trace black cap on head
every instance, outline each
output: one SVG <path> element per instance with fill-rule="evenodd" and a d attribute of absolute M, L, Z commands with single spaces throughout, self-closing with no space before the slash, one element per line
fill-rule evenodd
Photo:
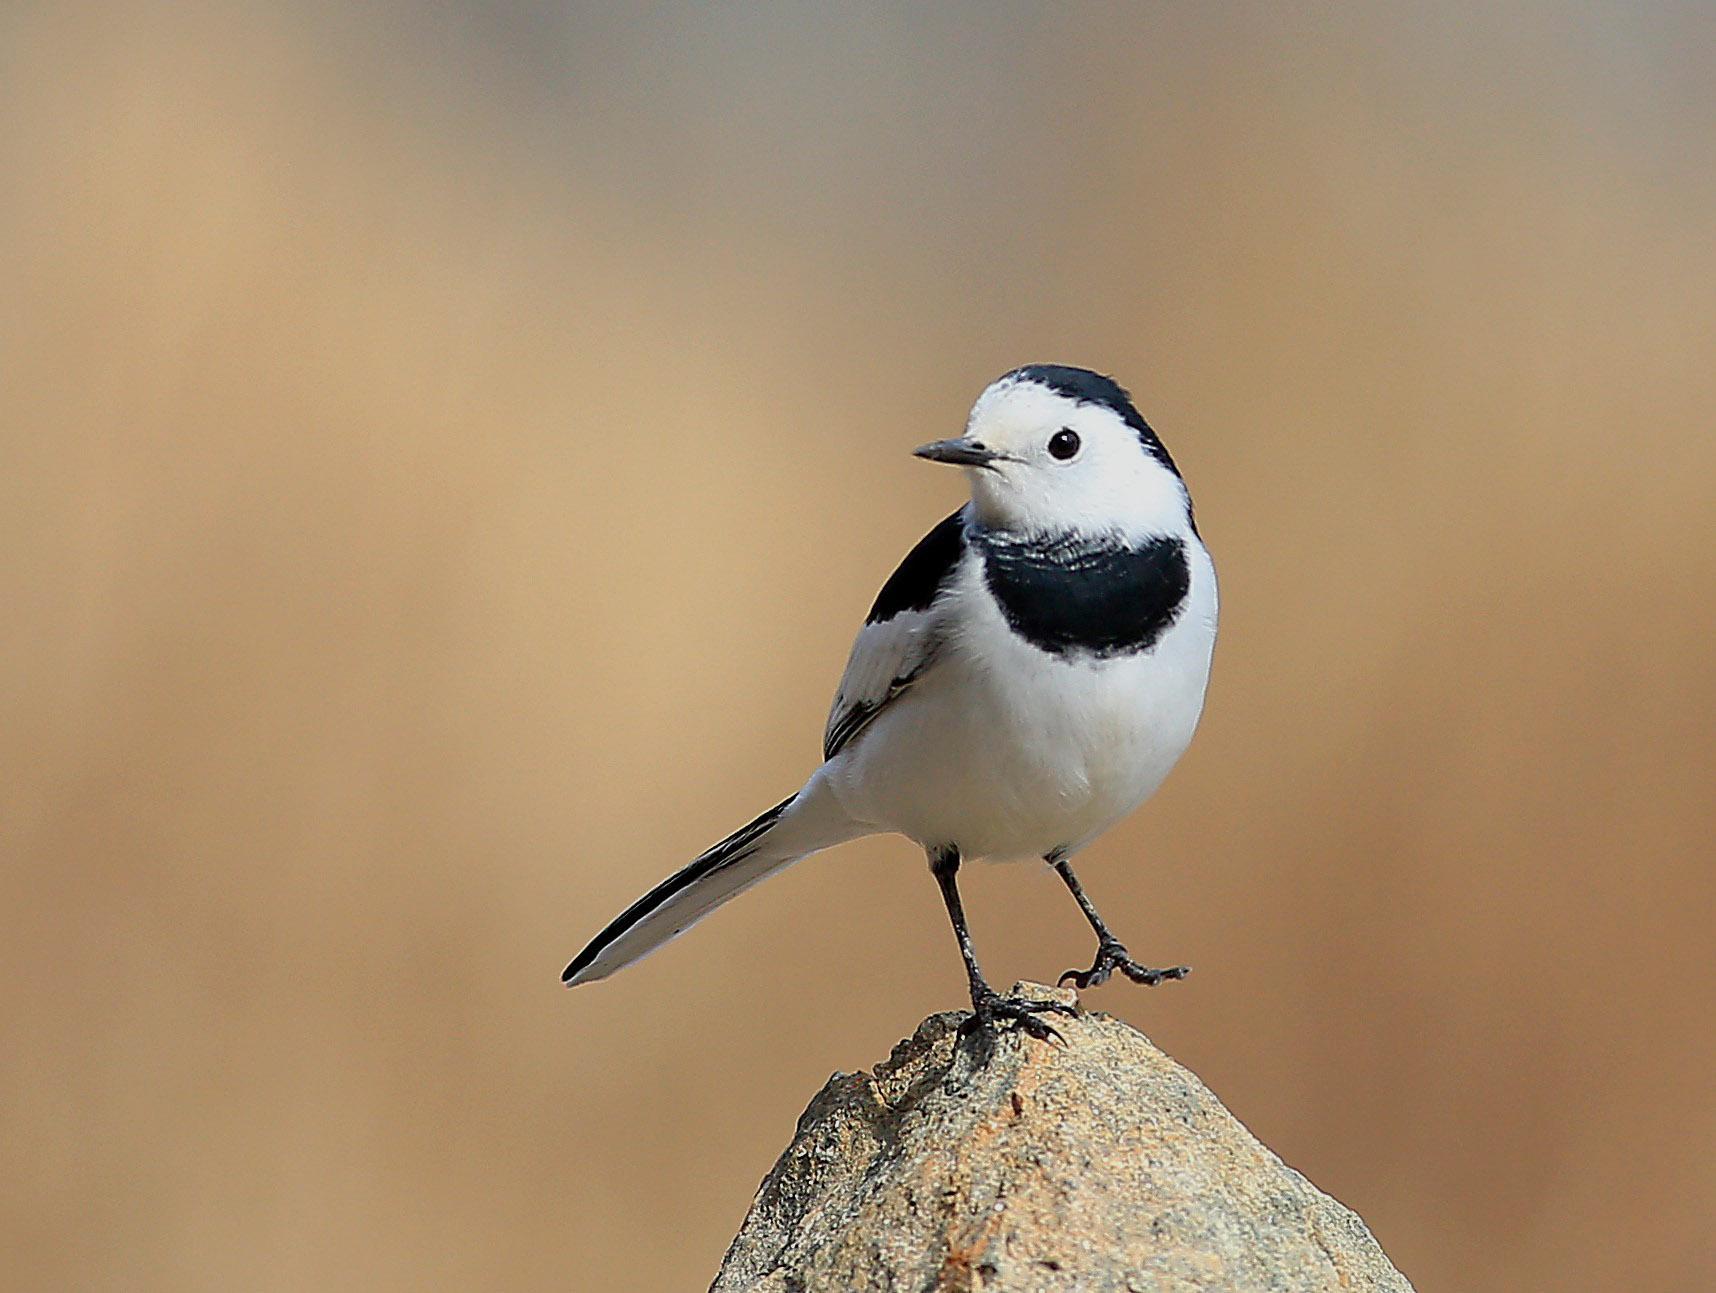
<path fill-rule="evenodd" d="M 1079 367 L 1050 364 L 1034 364 L 1015 369 L 1008 377 L 1041 385 L 1075 402 L 1096 405 L 1110 410 L 1136 432 L 1145 450 L 1178 476 L 1178 469 L 1165 447 L 1134 406 L 1128 392 L 1113 378 Z"/>

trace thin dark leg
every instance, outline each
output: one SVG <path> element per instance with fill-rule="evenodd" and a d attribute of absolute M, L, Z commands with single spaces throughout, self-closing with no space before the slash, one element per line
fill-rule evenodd
<path fill-rule="evenodd" d="M 974 1003 L 983 997 L 994 994 L 983 975 L 976 957 L 958 889 L 956 876 L 960 863 L 958 849 L 945 848 L 931 852 L 930 861 L 931 870 L 940 888 L 965 966 Z"/>
<path fill-rule="evenodd" d="M 930 868 L 940 888 L 967 972 L 976 1024 L 992 1032 L 1002 1020 L 1010 1020 L 1032 1036 L 1044 1041 L 1059 1038 L 1058 1032 L 1036 1015 L 1047 1012 L 1074 1013 L 1073 1008 L 1058 1002 L 1027 1000 L 1003 997 L 988 984 L 977 961 L 957 886 L 960 857 L 957 848 L 950 846 L 929 850 Z"/>
<path fill-rule="evenodd" d="M 1132 960 L 1127 950 L 1108 928 L 1063 856 L 1050 855 L 1047 860 L 1067 886 L 1099 939 L 1098 951 L 1092 966 L 1086 971 L 1069 970 L 1059 979 L 1063 985 L 1069 981 L 1081 989 L 1102 984 L 1117 969 L 1134 981 L 1151 987 L 1164 981 L 1184 978 L 1190 971 L 1186 965 L 1162 969 L 1151 969 Z"/>

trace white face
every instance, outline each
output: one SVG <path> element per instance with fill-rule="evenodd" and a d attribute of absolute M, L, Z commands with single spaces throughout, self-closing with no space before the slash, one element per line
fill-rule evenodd
<path fill-rule="evenodd" d="M 974 502 L 984 524 L 1006 530 L 1049 533 L 1072 529 L 1130 537 L 1183 533 L 1189 526 L 1189 498 L 1179 477 L 1145 448 L 1135 429 L 1103 405 L 1076 401 L 1036 382 L 1006 376 L 987 388 L 977 401 L 967 423 L 967 438 L 1006 456 L 988 466 L 966 468 Z"/>

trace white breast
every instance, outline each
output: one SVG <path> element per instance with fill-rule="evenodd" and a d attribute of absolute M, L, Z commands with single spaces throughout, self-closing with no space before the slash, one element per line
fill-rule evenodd
<path fill-rule="evenodd" d="M 851 816 L 879 830 L 900 832 L 926 846 L 955 844 L 965 856 L 999 859 L 1039 858 L 1056 849 L 1077 850 L 1130 812 L 1155 791 L 1189 744 L 1201 712 L 1217 623 L 1217 590 L 1213 565 L 1201 542 L 1187 538 L 1191 577 L 1186 607 L 1148 652 L 1103 660 L 1047 654 L 1012 633 L 982 582 L 980 562 L 968 557 L 937 609 L 944 637 L 934 665 L 920 682 L 885 709 L 855 743 L 826 769 L 830 786 Z"/>

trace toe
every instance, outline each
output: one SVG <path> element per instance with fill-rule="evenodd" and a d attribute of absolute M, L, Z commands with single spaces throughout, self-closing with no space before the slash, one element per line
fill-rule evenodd
<path fill-rule="evenodd" d="M 1015 1017 L 1017 1023 L 1022 1029 L 1035 1039 L 1046 1042 L 1060 1042 L 1064 1043 L 1064 1039 L 1057 1029 L 1034 1013 L 1024 1013 Z"/>
<path fill-rule="evenodd" d="M 1045 1013 L 1077 1015 L 1077 1007 L 1063 1002 L 997 996 L 977 1003 L 973 1014 L 961 1028 L 980 1028 L 991 1033 L 997 1032 L 1005 1023 L 1015 1026 L 1039 1041 L 1064 1043 L 1064 1039 L 1055 1028 L 1039 1016 Z"/>
<path fill-rule="evenodd" d="M 1189 972 L 1189 967 L 1179 966 L 1162 969 L 1153 969 L 1128 961 L 1121 968 L 1130 979 L 1145 986 L 1156 986 L 1165 981 L 1183 979 Z"/>

